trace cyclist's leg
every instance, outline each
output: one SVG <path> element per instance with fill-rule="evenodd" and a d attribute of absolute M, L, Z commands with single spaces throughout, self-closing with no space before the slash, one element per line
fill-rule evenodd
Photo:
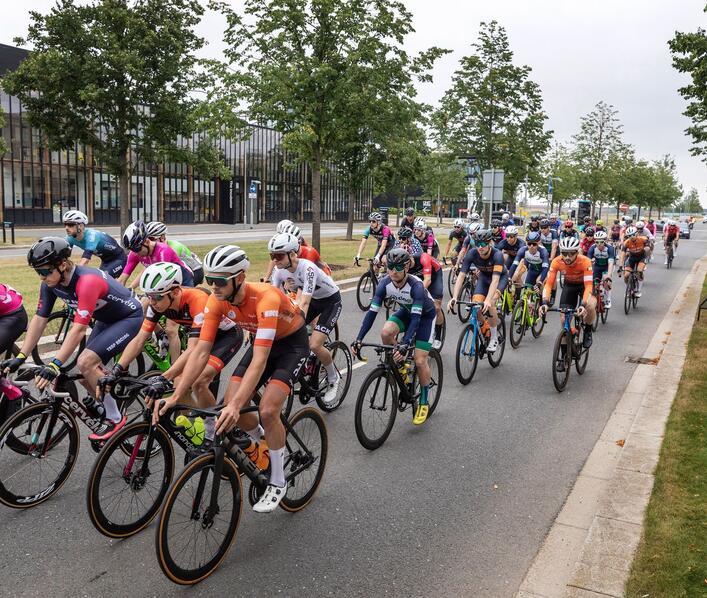
<path fill-rule="evenodd" d="M 440 331 L 439 327 L 441 327 L 443 320 L 442 310 L 441 308 L 444 291 L 444 281 L 442 268 L 432 273 L 430 285 L 428 289 L 434 301 L 436 310 L 435 327 L 435 336 L 439 338 Z"/>
<path fill-rule="evenodd" d="M 113 278 L 117 279 L 122 273 L 127 261 L 127 257 L 124 253 L 122 257 L 109 261 L 102 261 L 99 267 L 99 269 L 105 272 Z"/>
<path fill-rule="evenodd" d="M 169 342 L 169 352 L 171 359 L 171 363 L 175 363 L 181 353 L 181 343 L 179 335 L 179 324 L 173 320 L 167 319 L 164 330 Z"/>
<path fill-rule="evenodd" d="M 312 300 L 308 311 L 306 320 L 307 324 L 316 320 L 316 325 L 310 337 L 309 342 L 310 349 L 317 357 L 327 372 L 328 381 L 333 383 L 336 379 L 337 373 L 332 361 L 332 356 L 329 350 L 324 346 L 329 336 L 333 330 L 340 316 L 342 308 L 341 295 L 338 293 L 331 297 L 321 300 Z"/>
<path fill-rule="evenodd" d="M 0 360 L 4 358 L 4 354 L 12 347 L 14 342 L 26 331 L 28 319 L 26 311 L 23 306 L 13 313 L 0 317 Z"/>
<path fill-rule="evenodd" d="M 398 334 L 405 331 L 409 323 L 410 315 L 406 308 L 400 308 L 390 316 L 388 320 L 385 322 L 381 331 L 381 340 L 383 344 L 395 345 Z"/>
<path fill-rule="evenodd" d="M 644 273 L 646 265 L 645 258 L 641 258 L 636 265 L 638 274 L 638 293 L 642 293 L 642 288 L 645 278 Z"/>

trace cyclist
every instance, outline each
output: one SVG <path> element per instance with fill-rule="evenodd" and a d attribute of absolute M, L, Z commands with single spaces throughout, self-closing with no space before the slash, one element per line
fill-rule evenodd
<path fill-rule="evenodd" d="M 558 233 L 559 233 L 562 225 L 560 220 L 557 214 L 555 213 L 551 213 L 549 219 L 550 223 L 550 227 L 556 231 Z"/>
<path fill-rule="evenodd" d="M 469 223 L 478 223 L 480 220 L 480 215 L 476 212 L 472 212 L 470 216 L 469 217 Z"/>
<path fill-rule="evenodd" d="M 419 241 L 414 237 L 412 229 L 405 227 L 399 229 L 398 234 L 398 238 L 394 247 L 401 247 L 407 251 L 411 256 L 419 256 L 424 252 Z"/>
<path fill-rule="evenodd" d="M 498 347 L 497 327 L 499 323 L 496 305 L 496 301 L 509 282 L 502 252 L 492 246 L 492 232 L 487 229 L 481 229 L 475 235 L 474 241 L 476 246 L 468 251 L 464 258 L 459 275 L 456 281 L 452 296 L 447 306 L 448 310 L 453 311 L 468 272 L 474 266 L 479 272 L 472 300 L 476 302 L 484 302 L 484 312 L 490 313 L 490 329 L 491 337 L 487 348 L 487 352 L 495 352 Z"/>
<path fill-rule="evenodd" d="M 615 219 L 613 224 L 610 230 L 610 235 L 609 239 L 614 248 L 615 252 L 617 252 L 620 246 L 621 237 L 622 233 L 622 228 L 619 220 Z"/>
<path fill-rule="evenodd" d="M 574 222 L 571 220 L 567 220 L 564 224 L 562 230 L 560 230 L 558 235 L 560 240 L 571 237 L 576 239 L 579 241 L 580 236 L 578 231 L 574 227 Z"/>
<path fill-rule="evenodd" d="M 540 233 L 531 230 L 526 237 L 526 244 L 517 253 L 508 274 L 509 278 L 516 284 L 522 275 L 522 268 L 518 267 L 523 264 L 526 270 L 525 285 L 532 286 L 543 283 L 547 275 L 549 267 L 549 258 L 547 250 L 541 244 Z"/>
<path fill-rule="evenodd" d="M 433 299 L 436 311 L 435 330 L 435 340 L 433 343 L 434 348 L 439 349 L 441 345 L 442 324 L 444 320 L 441 308 L 444 291 L 443 271 L 440 263 L 434 258 L 426 252 L 412 255 L 413 263 L 410 273 L 416 276 L 422 280 L 424 288 L 428 290 Z"/>
<path fill-rule="evenodd" d="M 540 220 L 539 216 L 532 216 L 530 222 L 528 226 L 528 232 L 534 231 L 535 232 L 540 232 Z"/>
<path fill-rule="evenodd" d="M 506 233 L 505 229 L 502 225 L 501 221 L 497 219 L 491 220 L 492 240 L 495 245 L 496 245 L 506 238 Z"/>
<path fill-rule="evenodd" d="M 293 226 L 294 224 L 291 220 L 287 219 L 282 219 L 284 220 L 279 221 L 276 227 L 276 232 L 279 233 L 285 232 L 286 228 L 289 226 Z"/>
<path fill-rule="evenodd" d="M 408 252 L 401 248 L 395 248 L 387 255 L 387 275 L 382 278 L 378 284 L 370 307 L 364 318 L 352 347 L 354 354 L 358 355 L 361 342 L 372 326 L 378 313 L 386 298 L 393 298 L 401 306 L 385 323 L 381 332 L 382 343 L 397 346 L 393 355 L 396 362 L 403 361 L 414 339 L 415 346 L 414 359 L 421 388 L 420 400 L 413 419 L 413 424 L 420 425 L 426 421 L 429 409 L 428 397 L 431 374 L 428 362 L 428 355 L 434 340 L 434 325 L 436 317 L 436 311 L 433 299 L 418 278 L 408 274 L 412 261 Z M 401 332 L 405 333 L 401 342 L 396 343 L 396 339 Z"/>
<path fill-rule="evenodd" d="M 39 371 L 36 380 L 38 389 L 42 390 L 60 374 L 64 362 L 69 359 L 86 335 L 89 324 L 94 320 L 91 332 L 84 349 L 78 357 L 77 365 L 83 377 L 82 383 L 92 397 L 99 377 L 103 374 L 102 365 L 124 350 L 132 338 L 137 335 L 142 323 L 142 309 L 139 301 L 130 295 L 129 291 L 102 270 L 76 265 L 70 259 L 71 247 L 65 239 L 56 237 L 44 237 L 31 247 L 27 257 L 29 266 L 33 268 L 42 280 L 37 310 L 29 325 L 19 356 L 2 365 L 13 371 L 17 369 L 39 342 L 57 298 L 62 299 L 74 312 L 73 325 L 54 358 Z M 106 440 L 125 425 L 126 419 L 121 414 L 113 397 L 107 394 L 104 399 L 105 418 L 100 429 L 89 436 L 89 440 L 98 441 Z"/>
<path fill-rule="evenodd" d="M 601 231 L 608 232 L 605 225 L 604 224 L 602 219 L 597 219 L 593 228 L 594 228 L 595 234 L 597 233 L 595 232 Z"/>
<path fill-rule="evenodd" d="M 462 219 L 458 218 L 454 222 L 453 227 L 449 234 L 449 239 L 444 258 L 445 262 L 450 252 L 453 242 L 456 242 L 453 252 L 457 258 L 461 250 L 463 243 L 467 236 L 467 233 Z"/>
<path fill-rule="evenodd" d="M 415 236 L 420 243 L 424 251 L 436 259 L 439 255 L 439 247 L 431 227 L 427 226 L 426 221 L 422 218 L 416 218 L 413 230 Z"/>
<path fill-rule="evenodd" d="M 525 246 L 525 242 L 518 237 L 518 228 L 514 225 L 508 225 L 505 230 L 506 238 L 495 244 L 496 248 L 502 251 L 505 259 L 505 268 L 509 270 L 517 254 L 520 249 Z"/>
<path fill-rule="evenodd" d="M 580 233 L 585 232 L 583 231 L 587 228 L 585 227 L 591 226 L 591 217 L 586 215 L 583 219 L 582 224 L 580 224 L 578 228 Z"/>
<path fill-rule="evenodd" d="M 510 213 L 506 212 L 502 213 L 501 225 L 504 229 L 515 224 L 511 217 Z"/>
<path fill-rule="evenodd" d="M 557 232 L 554 228 L 552 228 L 549 220 L 545 218 L 540 221 L 540 239 L 543 246 L 549 254 L 549 259 L 552 260 L 557 254 L 557 250 L 559 239 Z"/>
<path fill-rule="evenodd" d="M 280 233 L 272 237 L 268 244 L 268 250 L 275 267 L 272 278 L 272 285 L 287 291 L 297 290 L 296 304 L 304 315 L 306 324 L 315 323 L 309 342 L 310 349 L 317 357 L 326 371 L 329 386 L 323 397 L 324 403 L 331 404 L 335 402 L 341 378 L 333 361 L 331 353 L 325 345 L 328 337 L 334 329 L 342 310 L 342 299 L 338 286 L 325 272 L 309 260 L 298 257 L 299 245 L 296 237 L 289 233 Z"/>
<path fill-rule="evenodd" d="M 590 248 L 587 254 L 593 265 L 593 281 L 603 282 L 605 290 L 605 308 L 611 308 L 611 287 L 615 258 L 615 251 L 613 247 L 607 243 L 607 235 L 606 231 L 597 231 L 594 236 L 595 240 L 595 244 Z"/>
<path fill-rule="evenodd" d="M 0 357 L 4 356 L 8 351 L 12 349 L 14 342 L 27 330 L 28 317 L 25 309 L 23 305 L 23 299 L 21 294 L 13 288 L 7 285 L 0 283 Z M 18 357 L 25 357 L 21 353 Z"/>
<path fill-rule="evenodd" d="M 584 235 L 580 242 L 580 250 L 583 255 L 588 255 L 590 248 L 594 245 L 595 241 L 594 239 L 595 231 L 593 227 L 589 226 L 585 226 L 584 231 Z"/>
<path fill-rule="evenodd" d="M 679 228 L 674 220 L 671 219 L 666 222 L 663 229 L 663 242 L 665 247 L 671 243 L 673 244 L 673 257 L 676 256 L 679 240 Z M 665 264 L 667 264 L 667 248 L 666 251 L 666 257 Z"/>
<path fill-rule="evenodd" d="M 654 236 L 648 228 L 643 220 L 639 220 L 636 224 L 637 232 L 637 236 L 645 238 L 647 242 L 646 255 L 646 263 L 650 263 L 654 245 Z"/>
<path fill-rule="evenodd" d="M 269 450 L 270 474 L 268 486 L 253 510 L 260 513 L 271 512 L 277 508 L 287 491 L 284 472 L 285 442 L 285 430 L 280 418 L 282 408 L 310 352 L 305 323 L 300 311 L 281 290 L 268 284 L 246 282 L 246 274 L 250 263 L 244 251 L 236 245 L 220 245 L 208 252 L 204 258 L 205 280 L 212 291 L 204 310 L 204 318 L 198 343 L 176 385 L 174 392 L 160 409 L 160 414 L 189 394 L 190 389 L 208 362 L 210 351 L 218 330 L 221 320 L 225 316 L 253 334 L 253 342 L 246 351 L 234 371 L 224 397 L 225 406 L 217 418 L 216 433 L 223 434 L 231 430 L 236 424 L 248 434 L 253 441 L 260 444 L 259 450 Z M 249 403 L 262 385 L 265 385 L 259 405 L 260 424 L 256 413 L 240 415 L 239 411 Z M 256 462 L 260 455 L 253 455 L 252 459 Z M 264 431 L 265 443 L 261 440 Z"/>
<path fill-rule="evenodd" d="M 655 223 L 654 219 L 649 219 L 647 225 L 646 223 L 646 228 L 650 231 L 653 236 L 655 237 L 657 229 Z"/>
<path fill-rule="evenodd" d="M 83 212 L 76 210 L 69 210 L 63 214 L 63 221 L 66 232 L 66 239 L 69 244 L 83 249 L 83 253 L 78 265 L 83 266 L 88 265 L 92 256 L 96 255 L 101 261 L 99 268 L 114 278 L 118 278 L 124 269 L 127 259 L 125 252 L 115 239 L 106 233 L 92 228 L 87 228 L 88 218 Z"/>
<path fill-rule="evenodd" d="M 626 229 L 622 246 L 621 261 L 620 266 L 624 273 L 624 281 L 628 282 L 629 275 L 636 267 L 638 274 L 638 288 L 635 294 L 637 297 L 641 297 L 644 278 L 646 251 L 648 244 L 646 237 L 638 236 L 636 227 L 631 226 Z"/>
<path fill-rule="evenodd" d="M 571 235 L 560 240 L 559 247 L 560 255 L 551 262 L 549 273 L 543 288 L 543 305 L 540 310 L 542 315 L 546 315 L 550 302 L 550 298 L 558 272 L 565 272 L 565 282 L 560 299 L 560 307 L 576 309 L 577 315 L 581 317 L 584 324 L 584 332 L 583 347 L 587 349 L 591 347 L 592 341 L 592 324 L 596 315 L 596 301 L 592 294 L 593 287 L 592 268 L 592 262 L 587 256 L 579 255 L 580 242 Z M 557 363 L 558 371 L 563 371 L 564 364 Z M 566 353 L 566 344 L 561 349 L 563 357 Z M 564 323 L 565 313 L 560 320 Z"/>
<path fill-rule="evenodd" d="M 154 221 L 146 224 L 146 231 L 149 239 L 156 242 L 165 243 L 174 250 L 184 263 L 192 272 L 195 287 L 203 282 L 203 266 L 197 255 L 191 251 L 188 247 L 179 241 L 166 239 L 167 228 L 165 224 L 159 221 Z"/>
<path fill-rule="evenodd" d="M 287 220 L 282 220 L 278 225 L 278 229 L 277 233 L 287 233 L 291 234 L 297 238 L 299 243 L 299 248 L 298 257 L 311 261 L 319 268 L 323 270 L 326 275 L 331 276 L 331 270 L 327 263 L 321 257 L 320 253 L 314 247 L 307 245 L 301 233 L 300 229 L 296 225 L 291 223 L 280 226 L 282 223 L 291 222 Z M 268 268 L 265 276 L 260 279 L 260 282 L 272 281 L 272 274 L 275 267 L 274 261 L 270 260 L 268 264 Z"/>
<path fill-rule="evenodd" d="M 198 343 L 209 293 L 203 288 L 182 287 L 182 271 L 175 263 L 159 262 L 146 267 L 140 278 L 140 286 L 148 300 L 148 307 L 140 331 L 130 342 L 121 355 L 119 360 L 108 374 L 99 378 L 97 391 L 109 391 L 119 378 L 127 373 L 128 366 L 143 350 L 144 345 L 152 335 L 161 317 L 187 328 L 189 340 L 186 349 L 168 370 L 153 380 L 153 387 L 158 388 L 161 395 L 178 376 L 182 374 Z M 230 319 L 222 317 L 207 362 L 191 387 L 197 399 L 197 406 L 208 408 L 216 404 L 220 373 L 236 354 L 243 343 L 243 331 Z M 212 441 L 215 423 L 213 417 L 205 418 L 205 438 Z"/>
<path fill-rule="evenodd" d="M 364 230 L 362 239 L 355 258 L 357 264 L 360 260 L 361 254 L 365 247 L 369 236 L 372 235 L 376 238 L 378 244 L 374 256 L 374 265 L 379 265 L 381 260 L 386 253 L 394 246 L 395 238 L 390 228 L 386 225 L 382 224 L 382 215 L 378 212 L 372 212 L 369 216 L 369 226 Z"/>
<path fill-rule="evenodd" d="M 408 228 L 413 231 L 415 220 L 416 220 L 415 215 L 415 211 L 413 207 L 408 207 L 405 211 L 404 216 L 401 223 L 401 228 Z"/>
<path fill-rule="evenodd" d="M 456 268 L 459 269 L 467 251 L 475 246 L 474 238 L 476 233 L 483 228 L 482 224 L 479 222 L 472 222 L 466 226 L 467 235 L 462 244 L 462 248 L 457 257 L 457 261 Z"/>

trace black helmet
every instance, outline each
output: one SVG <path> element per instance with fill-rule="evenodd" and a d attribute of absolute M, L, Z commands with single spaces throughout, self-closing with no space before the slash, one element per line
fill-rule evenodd
<path fill-rule="evenodd" d="M 394 267 L 408 264 L 410 260 L 410 254 L 404 249 L 399 247 L 393 249 L 387 253 L 386 259 L 388 268 L 392 268 Z"/>
<path fill-rule="evenodd" d="M 409 227 L 402 227 L 398 232 L 398 237 L 400 240 L 404 240 L 412 238 L 413 232 Z"/>
<path fill-rule="evenodd" d="M 414 208 L 410 207 L 408 207 L 407 209 L 406 207 L 405 214 L 407 216 L 414 216 L 415 212 Z"/>
<path fill-rule="evenodd" d="M 593 236 L 595 232 L 593 227 L 590 226 L 586 226 L 584 230 L 585 236 Z"/>
<path fill-rule="evenodd" d="M 493 235 L 491 229 L 481 229 L 475 233 L 474 237 L 474 241 L 489 242 L 492 240 Z"/>
<path fill-rule="evenodd" d="M 531 216 L 531 222 L 539 221 L 540 217 L 536 215 L 532 215 L 534 216 Z"/>
<path fill-rule="evenodd" d="M 542 228 L 549 227 L 550 225 L 550 223 L 548 219 L 547 218 L 543 218 L 540 222 L 541 229 Z"/>
<path fill-rule="evenodd" d="M 527 233 L 526 239 L 526 243 L 537 242 L 541 241 L 540 240 L 540 233 L 536 231 L 532 231 Z"/>
<path fill-rule="evenodd" d="M 54 266 L 71 255 L 71 247 L 65 239 L 58 237 L 43 237 L 31 247 L 27 255 L 27 260 L 30 267 L 35 268 L 50 265 Z"/>
<path fill-rule="evenodd" d="M 491 222 L 491 226 L 495 228 L 496 227 L 500 227 L 502 223 L 501 220 L 497 219 L 493 219 Z"/>

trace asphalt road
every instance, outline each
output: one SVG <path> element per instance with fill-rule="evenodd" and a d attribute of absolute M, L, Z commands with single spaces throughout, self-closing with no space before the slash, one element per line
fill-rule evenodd
<path fill-rule="evenodd" d="M 434 416 L 422 427 L 413 427 L 407 412 L 399 416 L 388 442 L 376 452 L 365 451 L 357 442 L 352 418 L 358 386 L 371 365 L 357 369 L 349 396 L 338 411 L 326 417 L 330 439 L 329 465 L 316 498 L 304 511 L 293 515 L 280 510 L 270 515 L 256 515 L 246 506 L 232 551 L 216 573 L 191 591 L 173 585 L 159 572 L 154 549 L 155 523 L 137 536 L 123 541 L 109 541 L 93 529 L 86 515 L 85 484 L 94 455 L 84 440 L 78 464 L 62 490 L 48 502 L 27 512 L 0 508 L 0 578 L 7 596 L 199 596 L 203 595 L 270 596 L 513 596 L 636 366 L 625 359 L 642 354 L 694 260 L 707 252 L 707 227 L 697 225 L 692 240 L 682 241 L 672 271 L 662 267 L 662 252 L 648 269 L 644 293 L 637 310 L 627 317 L 616 300 L 607 325 L 599 328 L 584 377 L 572 374 L 567 392 L 558 395 L 552 384 L 549 359 L 559 324 L 555 313 L 538 341 L 527 337 L 517 351 L 508 346 L 501 366 L 494 370 L 483 360 L 471 385 L 462 388 L 454 374 L 454 355 L 459 325 L 451 318 L 443 353 L 445 374 L 442 399 Z M 352 338 L 362 319 L 353 292 L 347 292 L 341 325 L 344 338 Z M 615 282 L 615 298 L 620 298 L 624 284 Z M 371 331 L 368 341 L 379 338 Z"/>

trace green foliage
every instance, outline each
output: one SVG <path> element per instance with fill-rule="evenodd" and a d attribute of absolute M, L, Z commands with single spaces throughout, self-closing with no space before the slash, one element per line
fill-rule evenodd
<path fill-rule="evenodd" d="M 557 209 L 552 211 L 561 211 L 563 204 L 581 194 L 576 165 L 574 164 L 570 150 L 564 144 L 556 143 L 543 160 L 540 170 L 542 179 L 531 186 L 537 195 L 546 196 L 549 178 L 552 178 L 553 190 L 552 200 Z"/>
<path fill-rule="evenodd" d="M 4 78 L 3 88 L 21 100 L 32 125 L 40 129 L 53 149 L 70 148 L 77 142 L 92 145 L 96 157 L 110 173 L 119 176 L 121 189 L 121 225 L 126 226 L 129 218 L 129 173 L 136 160 L 153 161 L 166 158 L 193 161 L 194 165 L 206 172 L 223 172 L 214 142 L 207 141 L 211 148 L 182 148 L 177 145 L 178 138 L 189 139 L 200 129 L 222 130 L 221 126 L 203 122 L 204 110 L 200 102 L 193 99 L 190 94 L 207 86 L 209 81 L 194 54 L 205 44 L 193 31 L 204 11 L 197 0 L 94 0 L 87 4 L 69 0 L 61 0 L 45 15 L 33 11 L 26 41 L 34 50 L 18 69 Z"/>
<path fill-rule="evenodd" d="M 455 155 L 448 152 L 434 151 L 425 154 L 422 159 L 420 181 L 423 193 L 422 197 L 435 199 L 439 198 L 443 199 L 464 197 L 466 190 L 466 174 L 464 166 L 460 164 Z"/>
<path fill-rule="evenodd" d="M 680 94 L 689 102 L 684 114 L 692 120 L 692 125 L 684 131 L 693 138 L 692 155 L 701 156 L 703 161 L 707 162 L 707 32 L 699 27 L 695 33 L 686 33 L 676 32 L 675 37 L 669 41 L 668 45 L 673 56 L 673 67 L 680 72 L 691 76 L 691 83 L 679 89 Z M 707 5 L 703 11 L 707 12 Z"/>
<path fill-rule="evenodd" d="M 480 169 L 499 168 L 505 170 L 505 195 L 511 202 L 518 185 L 527 177 L 538 184 L 541 178 L 541 159 L 549 147 L 551 132 L 545 130 L 546 115 L 542 107 L 542 98 L 539 86 L 529 78 L 532 69 L 528 66 L 513 65 L 513 56 L 505 30 L 495 21 L 481 24 L 478 41 L 472 45 L 473 53 L 462 58 L 458 70 L 454 73 L 452 85 L 443 96 L 440 107 L 433 116 L 434 136 L 440 145 L 459 155 L 475 155 Z"/>
<path fill-rule="evenodd" d="M 699 193 L 697 189 L 693 187 L 690 190 L 682 201 L 676 202 L 674 206 L 674 210 L 681 213 L 702 213 L 703 209 L 699 197 Z"/>

